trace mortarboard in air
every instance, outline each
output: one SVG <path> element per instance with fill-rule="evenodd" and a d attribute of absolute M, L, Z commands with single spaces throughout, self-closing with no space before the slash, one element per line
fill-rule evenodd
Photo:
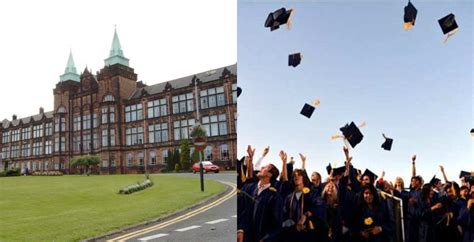
<path fill-rule="evenodd" d="M 381 149 L 382 147 L 385 151 L 386 150 L 390 151 L 392 146 L 393 140 L 394 139 L 388 138 L 386 137 L 384 133 L 383 136 L 385 138 L 385 142 L 381 145 Z"/>
<path fill-rule="evenodd" d="M 363 134 L 361 133 L 359 129 L 355 124 L 354 122 L 349 123 L 351 124 L 346 124 L 345 126 L 340 128 L 340 130 L 343 134 L 343 135 L 348 141 L 352 148 L 356 148 L 354 147 L 361 142 L 363 138 Z"/>
<path fill-rule="evenodd" d="M 238 87 L 237 88 L 237 97 L 239 97 L 240 96 L 242 92 L 242 88 Z"/>
<path fill-rule="evenodd" d="M 416 17 L 417 13 L 417 10 L 411 2 L 409 1 L 407 6 L 405 6 L 404 11 L 404 29 L 406 30 L 410 30 L 415 24 Z"/>
<path fill-rule="evenodd" d="M 436 178 L 436 175 L 434 175 L 432 179 L 431 179 L 429 183 L 431 186 L 435 186 L 436 184 L 437 183 L 441 181 L 440 179 Z"/>
<path fill-rule="evenodd" d="M 294 54 L 290 54 L 288 58 L 288 66 L 292 66 L 294 67 L 298 66 L 301 62 L 302 57 L 303 57 L 301 53 L 296 53 Z"/>
<path fill-rule="evenodd" d="M 450 36 L 454 35 L 457 31 L 458 30 L 458 26 L 455 20 L 455 15 L 451 13 L 446 16 L 438 20 L 438 22 L 443 32 L 443 34 L 447 35 L 447 36 L 444 42 L 446 42 Z"/>
<path fill-rule="evenodd" d="M 372 183 L 373 184 L 376 180 L 378 177 L 377 175 L 368 169 L 366 169 L 362 175 L 362 177 L 367 176 L 369 177 Z"/>
<path fill-rule="evenodd" d="M 304 116 L 308 117 L 306 118 L 311 118 L 312 115 L 315 109 L 315 107 L 307 103 L 305 103 L 300 113 L 301 114 Z"/>
<path fill-rule="evenodd" d="M 287 24 L 288 28 L 291 23 L 291 16 L 294 10 L 290 9 L 281 8 L 269 14 L 265 22 L 264 26 L 267 28 L 269 27 L 272 32 L 280 27 L 280 25 Z"/>

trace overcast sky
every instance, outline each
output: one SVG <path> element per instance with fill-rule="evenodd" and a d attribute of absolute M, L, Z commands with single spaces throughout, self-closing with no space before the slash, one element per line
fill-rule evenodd
<path fill-rule="evenodd" d="M 95 73 L 104 67 L 104 59 L 108 57 L 112 42 L 115 24 L 125 56 L 130 59 L 130 65 L 138 75 L 138 80 L 142 80 L 149 85 L 237 63 L 236 0 L 213 0 L 133 1 L 115 0 L 51 1 L 18 0 L 20 1 L 1 1 L 0 6 L 0 70 L 1 74 L 0 91 L 0 120 L 6 119 L 11 120 L 14 113 L 20 118 L 37 114 L 40 106 L 51 112 L 53 108 L 53 90 L 66 66 L 71 48 L 79 75 L 87 67 Z"/>
<path fill-rule="evenodd" d="M 433 175 L 442 176 L 438 165 L 444 165 L 450 179 L 457 179 L 460 170 L 474 170 L 474 139 L 468 134 L 473 125 L 473 0 L 451 1 L 411 1 L 419 11 L 414 28 L 410 32 L 403 29 L 403 10 L 408 1 L 362 0 L 331 1 L 238 1 L 238 39 L 239 85 L 244 89 L 238 104 L 239 111 L 238 142 L 239 154 L 243 155 L 248 144 L 254 145 L 259 155 L 267 144 L 272 148 L 266 161 L 281 165 L 278 153 L 282 148 L 298 161 L 296 166 L 300 166 L 298 152 L 304 153 L 308 158 L 308 171 L 318 171 L 326 177 L 325 166 L 336 161 L 338 167 L 343 165 L 342 141 L 331 141 L 330 136 L 340 133 L 339 128 L 352 121 L 359 123 L 365 121 L 367 125 L 361 130 L 364 135 L 362 142 L 351 150 L 354 166 L 362 169 L 369 168 L 378 174 L 385 170 L 390 181 L 396 176 L 401 176 L 408 182 L 411 172 L 411 156 L 417 153 L 417 172 L 428 182 Z M 282 7 L 294 8 L 293 25 L 289 31 L 285 26 L 272 32 L 263 25 L 269 13 Z M 444 37 L 437 20 L 453 12 L 461 29 L 444 45 Z M 315 99 L 322 101 L 310 120 L 299 113 L 305 102 L 311 103 Z M 304 56 L 301 64 L 295 68 L 288 66 L 288 54 L 302 52 Z M 382 133 L 394 139 L 392 151 L 385 151 L 380 147 L 384 140 Z"/>

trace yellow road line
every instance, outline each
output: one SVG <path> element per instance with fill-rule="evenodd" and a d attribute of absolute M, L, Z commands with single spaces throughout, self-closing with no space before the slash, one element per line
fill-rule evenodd
<path fill-rule="evenodd" d="M 120 236 L 113 239 L 107 240 L 107 242 L 117 241 L 122 242 L 133 237 L 136 237 L 155 230 L 163 228 L 170 225 L 184 220 L 206 211 L 212 208 L 217 206 L 227 200 L 234 196 L 236 191 L 236 185 L 222 181 L 218 181 L 228 185 L 232 187 L 232 191 L 223 197 L 218 199 L 211 203 L 202 207 L 180 216 L 165 222 L 149 227 Z"/>

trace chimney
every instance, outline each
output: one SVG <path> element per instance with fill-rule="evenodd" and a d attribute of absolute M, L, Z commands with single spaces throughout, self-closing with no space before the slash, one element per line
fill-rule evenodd
<path fill-rule="evenodd" d="M 39 114 L 43 114 L 44 113 L 44 109 L 45 108 L 41 107 L 39 109 Z"/>
<path fill-rule="evenodd" d="M 17 115 L 15 114 L 13 114 L 12 119 L 15 120 L 17 119 Z"/>

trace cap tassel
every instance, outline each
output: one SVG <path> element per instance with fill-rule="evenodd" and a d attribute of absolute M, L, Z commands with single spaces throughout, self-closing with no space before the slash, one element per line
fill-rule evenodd
<path fill-rule="evenodd" d="M 358 128 L 362 128 L 366 126 L 366 122 L 364 120 L 362 123 L 358 125 Z"/>
<path fill-rule="evenodd" d="M 342 139 L 345 137 L 342 135 L 335 135 L 331 136 L 332 141 L 333 140 Z"/>

